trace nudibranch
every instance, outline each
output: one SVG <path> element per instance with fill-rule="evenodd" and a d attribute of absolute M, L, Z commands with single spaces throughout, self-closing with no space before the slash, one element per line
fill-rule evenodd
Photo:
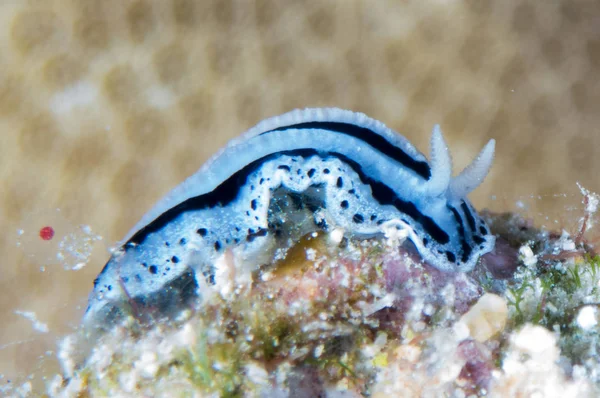
<path fill-rule="evenodd" d="M 491 167 L 494 154 L 494 140 L 490 140 L 473 162 L 457 176 L 452 177 L 452 160 L 439 126 L 434 127 L 431 139 L 431 153 L 429 161 L 402 136 L 364 114 L 333 108 L 318 108 L 294 111 L 262 121 L 239 138 L 232 141 L 190 177 L 174 189 L 155 205 L 127 235 L 94 282 L 85 319 L 91 321 L 114 316 L 127 302 L 153 308 L 172 308 L 192 297 L 198 300 L 214 278 L 217 259 L 227 250 L 236 250 L 247 264 L 257 268 L 272 260 L 273 249 L 283 242 L 319 230 L 342 229 L 349 237 L 366 238 L 383 234 L 388 227 L 402 230 L 424 260 L 442 271 L 465 272 L 472 270 L 480 256 L 492 250 L 496 239 L 465 196 L 482 182 Z"/>

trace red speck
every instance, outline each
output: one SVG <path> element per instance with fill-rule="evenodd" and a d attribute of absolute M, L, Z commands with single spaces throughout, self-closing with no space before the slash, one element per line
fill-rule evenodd
<path fill-rule="evenodd" d="M 40 238 L 47 241 L 52 239 L 55 233 L 54 229 L 53 228 L 49 226 L 44 226 L 46 227 L 41 228 L 39 232 L 39 234 Z"/>

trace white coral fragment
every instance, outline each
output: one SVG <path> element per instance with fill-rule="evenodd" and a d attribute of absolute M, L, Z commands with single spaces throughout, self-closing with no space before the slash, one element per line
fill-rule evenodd
<path fill-rule="evenodd" d="M 510 345 L 502 365 L 502 372 L 494 372 L 494 387 L 488 396 L 493 397 L 522 396 L 557 397 L 587 397 L 596 396 L 593 392 L 593 387 L 585 380 L 569 380 L 563 370 L 556 362 L 560 355 L 555 335 L 543 327 L 528 324 L 510 337 Z"/>
<path fill-rule="evenodd" d="M 598 322 L 596 318 L 596 308 L 591 306 L 584 306 L 579 312 L 576 319 L 578 325 L 583 329 L 587 330 L 592 328 L 596 326 Z"/>
<path fill-rule="evenodd" d="M 479 342 L 484 342 L 504 329 L 508 316 L 508 308 L 505 298 L 486 292 L 470 310 L 461 317 L 461 323 L 465 324 L 468 328 L 472 337 Z"/>
<path fill-rule="evenodd" d="M 527 245 L 524 245 L 519 248 L 519 257 L 525 266 L 529 267 L 534 266 L 537 262 L 538 258 L 533 252 L 531 248 Z"/>

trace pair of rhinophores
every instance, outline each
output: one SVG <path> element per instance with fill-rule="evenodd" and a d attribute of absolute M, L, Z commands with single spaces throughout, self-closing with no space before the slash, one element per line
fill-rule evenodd
<path fill-rule="evenodd" d="M 452 177 L 451 158 L 439 126 L 433 127 L 430 162 L 402 136 L 363 114 L 334 108 L 297 110 L 261 122 L 238 139 L 232 141 L 196 172 L 155 205 L 129 233 L 94 282 L 85 320 L 104 322 L 118 316 L 125 306 L 163 311 L 184 307 L 189 300 L 198 300 L 214 280 L 216 260 L 228 249 L 234 249 L 246 266 L 257 267 L 269 263 L 276 248 L 311 232 L 340 228 L 352 237 L 371 237 L 384 233 L 387 228 L 403 229 L 424 260 L 441 270 L 466 272 L 472 269 L 480 256 L 492 250 L 495 239 L 466 197 L 487 175 L 494 156 L 494 140 L 490 141 L 472 163 L 456 177 Z"/>

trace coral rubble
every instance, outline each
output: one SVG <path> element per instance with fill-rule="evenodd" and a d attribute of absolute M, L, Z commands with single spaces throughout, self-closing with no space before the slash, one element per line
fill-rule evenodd
<path fill-rule="evenodd" d="M 497 250 L 483 257 L 472 273 L 445 274 L 421 262 L 414 248 L 381 238 L 359 241 L 316 233 L 305 238 L 272 265 L 242 278 L 231 252 L 225 255 L 220 266 L 224 269 L 197 308 L 191 308 L 168 322 L 139 323 L 134 314 L 105 333 L 83 332 L 65 338 L 59 353 L 64 371 L 47 385 L 51 396 L 114 396 L 118 395 L 235 397 L 240 396 L 268 397 L 507 396 L 594 396 L 600 392 L 600 369 L 597 313 L 600 306 L 600 260 L 583 239 L 539 230 L 515 215 L 485 214 L 499 242 Z"/>

